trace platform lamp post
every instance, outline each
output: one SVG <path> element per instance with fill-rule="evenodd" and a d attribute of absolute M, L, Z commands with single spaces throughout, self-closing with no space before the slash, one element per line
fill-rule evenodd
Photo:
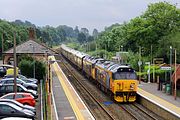
<path fill-rule="evenodd" d="M 172 46 L 170 46 L 170 67 L 172 67 Z M 170 84 L 172 81 L 172 69 L 170 69 Z"/>
<path fill-rule="evenodd" d="M 174 79 L 175 85 L 174 94 L 174 98 L 176 101 L 176 91 L 177 89 L 176 86 L 177 88 L 176 84 L 177 80 L 176 82 L 177 77 L 176 68 L 176 56 L 177 58 L 176 53 L 176 48 L 175 51 L 175 75 L 174 73 L 175 77 L 175 81 Z"/>
<path fill-rule="evenodd" d="M 144 63 L 148 65 L 148 69 L 147 74 L 148 72 L 148 83 L 150 83 L 150 62 L 148 62 Z"/>
<path fill-rule="evenodd" d="M 123 64 L 124 63 L 123 58 L 124 58 L 123 55 L 123 45 L 119 46 L 121 47 L 121 63 Z"/>
<path fill-rule="evenodd" d="M 138 63 L 139 69 L 139 84 L 141 84 L 141 67 L 142 63 L 141 58 L 141 47 L 139 47 L 139 59 Z"/>

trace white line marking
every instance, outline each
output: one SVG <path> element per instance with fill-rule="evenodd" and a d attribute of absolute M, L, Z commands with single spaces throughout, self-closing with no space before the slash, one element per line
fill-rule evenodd
<path fill-rule="evenodd" d="M 53 90 L 52 91 L 52 97 L 53 103 L 55 114 L 56 120 L 59 120 L 57 112 L 56 103 L 55 102 Z"/>
<path fill-rule="evenodd" d="M 64 120 L 67 120 L 74 119 L 76 118 L 72 116 L 70 117 L 64 117 Z"/>

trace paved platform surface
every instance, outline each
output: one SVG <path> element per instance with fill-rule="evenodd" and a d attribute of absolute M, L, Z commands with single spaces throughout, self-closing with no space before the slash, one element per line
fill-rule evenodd
<path fill-rule="evenodd" d="M 56 108 L 53 109 L 56 109 L 58 117 L 59 120 L 63 120 L 67 118 L 70 119 L 70 118 L 74 120 L 76 119 L 76 117 L 67 98 L 62 87 L 56 74 L 53 68 L 52 71 L 52 80 L 53 78 L 52 84 L 52 88 L 54 97 L 55 103 Z"/>
<path fill-rule="evenodd" d="M 178 107 L 180 107 L 180 97 L 176 97 L 178 98 L 175 100 L 174 101 L 174 96 L 173 95 L 169 95 L 161 91 L 157 90 L 158 86 L 158 84 L 156 83 L 147 83 L 141 82 L 141 84 L 139 84 L 139 88 L 140 88 L 150 93 L 163 99 L 171 103 L 172 104 L 173 104 Z"/>
<path fill-rule="evenodd" d="M 138 85 L 139 89 L 138 90 L 138 94 L 146 95 L 144 96 L 147 97 L 147 98 L 152 100 L 153 102 L 154 100 L 154 103 L 158 104 L 162 107 L 168 109 L 166 110 L 170 111 L 175 114 L 179 116 L 180 116 L 180 99 L 178 96 L 176 100 L 175 101 L 174 96 L 170 95 L 167 94 L 161 91 L 157 90 L 158 86 L 158 84 L 156 83 L 148 83 L 140 82 L 142 83 Z"/>
<path fill-rule="evenodd" d="M 54 103 L 53 107 L 54 109 L 52 112 L 55 114 L 51 117 L 55 118 L 55 120 L 76 120 L 74 119 L 83 120 L 94 120 L 94 118 L 90 112 L 87 108 L 84 103 L 76 92 L 75 90 L 66 77 L 59 66 L 57 62 L 54 62 L 52 65 L 52 82 L 53 98 Z M 53 56 L 51 59 L 54 60 L 55 60 Z"/>

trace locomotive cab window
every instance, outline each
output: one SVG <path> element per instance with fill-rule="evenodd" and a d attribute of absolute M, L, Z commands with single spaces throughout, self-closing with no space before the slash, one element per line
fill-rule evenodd
<path fill-rule="evenodd" d="M 131 79 L 135 80 L 137 79 L 137 78 L 136 74 L 133 69 L 129 68 L 125 68 L 123 69 L 121 68 L 116 71 L 118 72 L 113 73 L 113 79 L 115 80 L 126 79 L 126 80 L 128 79 L 133 80 Z"/>

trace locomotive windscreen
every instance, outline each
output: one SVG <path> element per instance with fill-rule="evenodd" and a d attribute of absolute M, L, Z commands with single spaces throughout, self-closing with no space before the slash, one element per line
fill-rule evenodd
<path fill-rule="evenodd" d="M 120 68 L 116 71 L 118 72 L 113 73 L 113 79 L 116 80 L 124 79 L 122 80 L 126 79 L 127 81 L 127 79 L 132 80 L 133 79 L 134 80 L 138 79 L 137 78 L 135 71 L 131 68 Z"/>

